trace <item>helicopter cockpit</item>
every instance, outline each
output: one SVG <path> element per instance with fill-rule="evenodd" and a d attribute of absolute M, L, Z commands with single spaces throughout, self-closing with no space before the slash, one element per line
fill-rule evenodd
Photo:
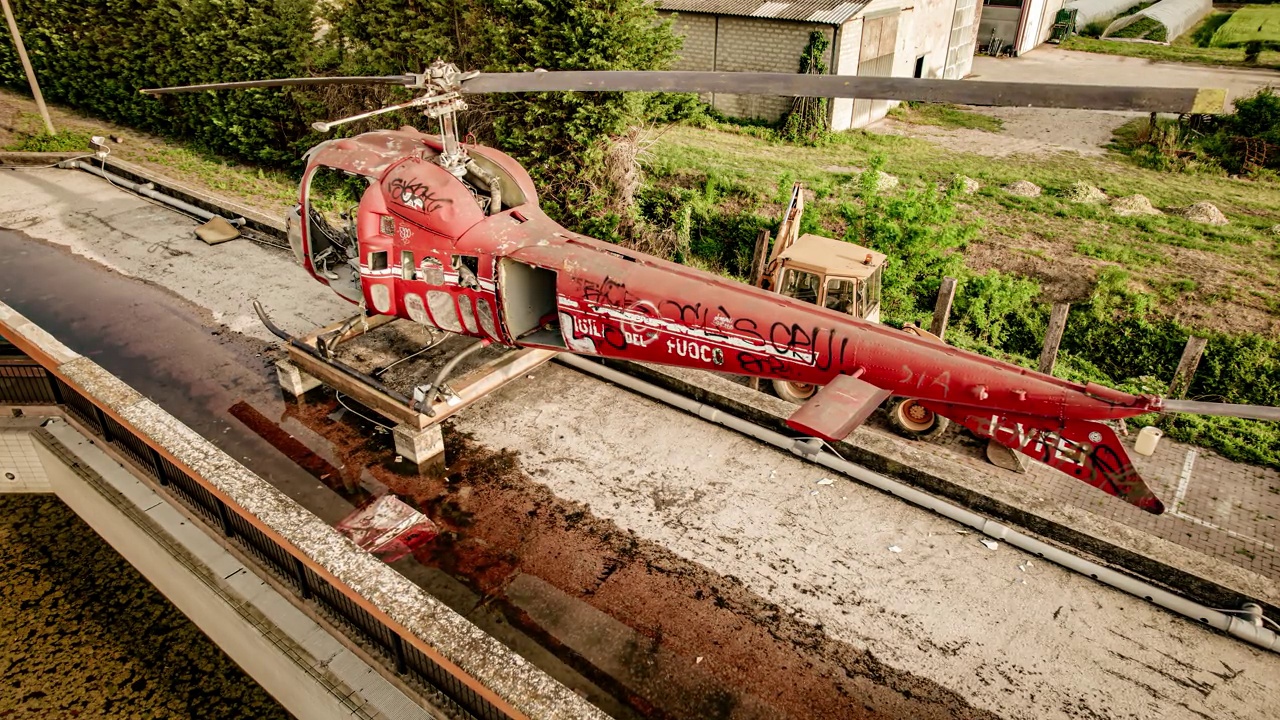
<path fill-rule="evenodd" d="M 305 264 L 301 233 L 304 215 L 311 265 L 317 275 L 323 277 L 336 292 L 355 303 L 362 297 L 360 278 L 357 224 L 359 201 L 364 192 L 377 179 L 326 166 L 319 166 L 306 177 L 304 203 L 294 208 L 289 218 L 289 237 L 299 264 Z"/>

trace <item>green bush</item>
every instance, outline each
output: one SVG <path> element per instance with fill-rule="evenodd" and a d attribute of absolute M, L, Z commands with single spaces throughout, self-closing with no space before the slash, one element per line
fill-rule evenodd
<path fill-rule="evenodd" d="M 264 164 L 301 169 L 303 152 L 323 137 L 309 128 L 311 120 L 338 118 L 411 96 L 405 88 L 356 86 L 238 90 L 153 97 L 139 95 L 139 88 L 196 83 L 330 74 L 377 75 L 420 71 L 439 57 L 462 67 L 492 72 L 545 69 L 661 69 L 673 59 L 680 41 L 644 0 L 473 0 L 449 4 L 419 0 L 357 0 L 324 4 L 314 0 L 91 0 L 72 4 L 51 0 L 15 0 L 14 8 L 47 99 L 77 108 L 104 119 L 188 141 L 214 152 Z M 602 235 L 617 227 L 628 208 L 609 206 L 616 196 L 630 197 L 609 167 L 615 143 L 630 127 L 654 116 L 689 116 L 697 111 L 688 96 L 629 93 L 531 93 L 468 98 L 472 132 L 515 156 L 532 173 L 550 214 L 579 223 L 595 222 Z M 433 132 L 434 126 L 418 114 L 402 113 L 340 128 L 333 136 L 408 122 Z M 27 84 L 9 43 L 0 43 L 0 82 L 22 90 Z M 317 8 L 322 8 L 325 32 L 318 35 Z"/>
<path fill-rule="evenodd" d="M 290 90 L 259 90 L 175 95 L 162 98 L 140 96 L 140 88 L 191 83 L 304 75 L 314 33 L 313 0 L 159 0 L 145 3 L 116 0 L 87 0 L 73 4 L 52 0 L 14 0 L 13 7 L 46 100 L 75 107 L 103 119 L 169 136 L 186 138 L 214 151 L 254 161 L 286 165 L 296 161 L 300 149 L 294 144 L 307 130 Z M 0 43 L 0 81 L 23 92 L 28 84 L 9 42 Z"/>
<path fill-rule="evenodd" d="M 931 314 L 930 299 L 936 296 L 942 277 L 958 275 L 963 267 L 963 259 L 958 251 L 977 236 L 978 225 L 958 222 L 956 216 L 956 201 L 962 190 L 958 180 L 941 192 L 928 183 L 922 189 L 910 188 L 885 195 L 878 190 L 879 174 L 885 160 L 877 155 L 860 178 L 861 207 L 847 202 L 840 209 L 848 223 L 844 239 L 868 246 L 889 256 L 883 275 L 882 318 L 895 323 L 923 320 Z"/>

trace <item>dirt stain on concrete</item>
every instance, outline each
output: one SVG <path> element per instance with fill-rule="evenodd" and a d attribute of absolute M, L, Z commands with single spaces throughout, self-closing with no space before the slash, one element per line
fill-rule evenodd
<path fill-rule="evenodd" d="M 736 579 L 723 577 L 590 513 L 586 508 L 558 498 L 524 471 L 515 452 L 490 450 L 445 424 L 447 477 L 423 477 L 392 461 L 388 443 L 346 418 L 332 419 L 336 403 L 312 401 L 291 405 L 285 414 L 330 440 L 343 466 L 363 468 L 392 493 L 426 513 L 443 531 L 434 544 L 415 554 L 420 563 L 439 568 L 473 589 L 481 605 L 499 606 L 510 622 L 642 716 L 656 718 L 994 718 L 950 690 L 888 666 L 869 653 L 827 637 L 820 626 L 797 620 L 789 611 L 746 590 Z"/>

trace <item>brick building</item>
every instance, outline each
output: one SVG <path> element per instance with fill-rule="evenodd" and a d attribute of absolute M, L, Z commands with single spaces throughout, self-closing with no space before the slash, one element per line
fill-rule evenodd
<path fill-rule="evenodd" d="M 673 29 L 685 39 L 681 57 L 674 69 L 694 71 L 798 72 L 800 58 L 814 29 L 822 32 L 830 42 L 826 61 L 829 74 L 843 75 L 954 78 L 964 77 L 971 69 L 980 5 L 974 0 L 813 0 L 771 1 L 753 0 L 656 0 L 660 16 L 674 16 Z M 792 97 L 708 94 L 703 98 L 729 117 L 779 120 L 791 107 Z M 884 116 L 895 101 L 840 98 L 828 102 L 832 130 L 862 127 Z"/>

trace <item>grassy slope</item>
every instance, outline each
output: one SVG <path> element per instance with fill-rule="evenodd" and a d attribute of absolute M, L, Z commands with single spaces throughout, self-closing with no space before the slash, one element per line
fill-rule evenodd
<path fill-rule="evenodd" d="M 940 104 L 903 103 L 891 109 L 888 114 L 895 119 L 915 124 L 930 125 L 951 129 L 966 128 L 995 132 L 1001 131 L 1004 121 L 999 118 L 966 111 L 950 105 Z"/>
<path fill-rule="evenodd" d="M 1210 46 L 1223 48 L 1240 47 L 1251 40 L 1270 43 L 1280 43 L 1280 8 L 1270 6 L 1250 5 L 1236 11 L 1219 29 L 1213 36 Z"/>
<path fill-rule="evenodd" d="M 857 172 L 877 153 L 885 156 L 885 169 L 909 184 L 945 180 L 959 173 L 979 180 L 984 188 L 966 200 L 968 216 L 984 222 L 983 239 L 969 254 L 969 264 L 979 270 L 995 267 L 1034 276 L 1066 299 L 1087 289 L 1100 266 L 1117 263 L 1133 273 L 1146 288 L 1162 296 L 1169 311 L 1200 326 L 1274 333 L 1274 315 L 1280 308 L 1280 245 L 1268 229 L 1280 221 L 1280 190 L 1273 183 L 1214 176 L 1160 173 L 1115 160 L 1100 160 L 1065 154 L 1053 158 L 995 159 L 969 154 L 945 153 L 926 141 L 856 131 L 839 135 L 833 144 L 815 149 L 774 143 L 736 130 L 681 127 L 667 132 L 654 148 L 650 172 L 658 176 L 700 174 L 725 180 L 762 199 L 776 198 L 780 184 L 799 179 L 818 194 L 811 206 L 821 214 L 823 226 L 837 235 L 843 230 L 837 206 L 856 197 Z M 1224 227 L 1199 225 L 1175 216 L 1121 217 L 1102 206 L 1073 203 L 1057 195 L 1078 179 L 1099 186 L 1111 197 L 1143 194 L 1157 207 L 1171 210 L 1204 200 L 1214 203 L 1232 222 Z M 1016 197 L 1000 188 L 1023 178 L 1043 187 L 1046 193 L 1038 198 Z"/>
<path fill-rule="evenodd" d="M 1196 41 L 1197 35 L 1207 25 L 1213 27 L 1220 23 L 1222 12 L 1213 12 L 1193 28 L 1177 38 L 1169 45 L 1123 42 L 1073 36 L 1059 45 L 1064 49 L 1145 58 L 1157 61 L 1191 63 L 1215 66 L 1245 66 L 1243 49 L 1200 47 Z M 1249 66 L 1280 69 L 1280 52 L 1266 50 L 1261 53 L 1257 64 Z"/>

